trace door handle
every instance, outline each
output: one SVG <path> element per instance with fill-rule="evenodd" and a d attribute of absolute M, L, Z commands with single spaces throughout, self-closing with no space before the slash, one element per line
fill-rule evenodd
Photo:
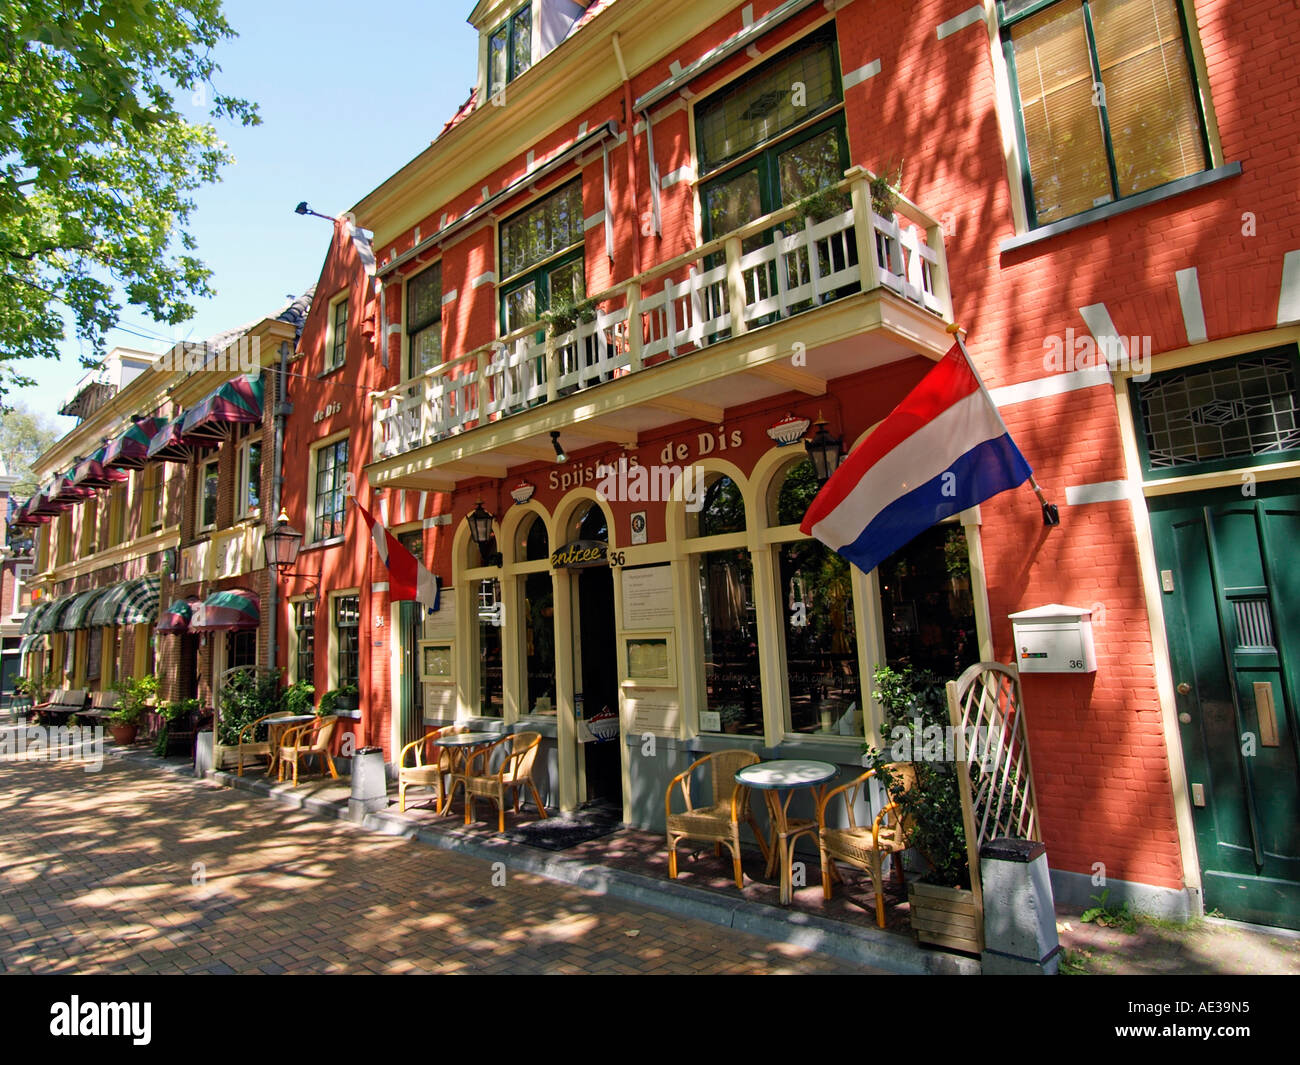
<path fill-rule="evenodd" d="M 1255 682 L 1253 686 L 1260 732 L 1260 744 L 1265 747 L 1279 747 L 1277 721 L 1272 686 L 1271 682 Z"/>
<path fill-rule="evenodd" d="M 1177 686 L 1177 692 L 1182 695 L 1186 695 L 1190 693 L 1191 689 L 1189 682 L 1180 682 Z"/>

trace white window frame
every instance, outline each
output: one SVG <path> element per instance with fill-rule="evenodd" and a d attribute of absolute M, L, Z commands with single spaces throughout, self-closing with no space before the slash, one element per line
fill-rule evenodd
<path fill-rule="evenodd" d="M 24 583 L 34 570 L 34 563 L 19 563 L 14 566 L 14 596 L 10 616 L 19 616 Z"/>
<path fill-rule="evenodd" d="M 249 437 L 240 444 L 238 456 L 238 472 L 236 489 L 235 510 L 236 518 L 254 517 L 260 514 L 261 508 L 260 499 L 262 487 L 259 483 L 259 505 L 250 507 L 248 498 L 250 483 L 249 479 L 251 448 L 255 446 L 261 447 L 262 437 L 258 435 Z"/>
<path fill-rule="evenodd" d="M 350 431 L 345 430 L 315 442 L 311 448 L 311 458 L 309 466 L 309 478 L 305 521 L 304 544 L 308 546 L 341 541 L 344 534 L 340 532 L 337 536 L 317 539 L 316 535 L 317 517 L 317 488 L 319 460 L 324 449 L 345 440 L 349 442 L 348 452 L 349 465 L 353 457 L 350 439 Z"/>
<path fill-rule="evenodd" d="M 344 331 L 342 356 L 337 362 L 333 360 L 337 346 L 336 327 L 336 318 L 339 305 L 349 303 L 349 291 L 344 289 L 329 301 L 327 312 L 328 316 L 323 359 L 323 373 L 329 373 L 340 368 L 346 364 L 347 350 L 347 329 L 350 322 L 352 309 L 349 304 L 344 321 Z"/>
<path fill-rule="evenodd" d="M 217 512 L 219 508 L 220 476 L 219 457 L 214 456 L 199 463 L 198 468 L 199 474 L 196 481 L 195 516 L 195 532 L 205 532 L 213 530 L 217 524 Z M 217 476 L 217 493 L 214 503 L 212 522 L 204 524 L 203 513 L 205 498 L 205 488 L 210 465 Z"/>

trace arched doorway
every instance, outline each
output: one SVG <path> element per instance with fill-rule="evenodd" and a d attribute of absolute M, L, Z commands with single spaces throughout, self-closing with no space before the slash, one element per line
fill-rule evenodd
<path fill-rule="evenodd" d="M 602 556 L 599 564 L 577 569 L 572 585 L 574 616 L 573 666 L 575 715 L 590 725 L 587 729 L 579 728 L 580 737 L 590 733 L 597 738 L 584 744 L 584 763 L 587 800 L 622 806 L 621 736 L 617 727 L 619 706 L 613 575 Z M 601 505 L 591 502 L 578 509 L 568 527 L 572 539 L 607 545 L 609 537 L 607 518 Z"/>

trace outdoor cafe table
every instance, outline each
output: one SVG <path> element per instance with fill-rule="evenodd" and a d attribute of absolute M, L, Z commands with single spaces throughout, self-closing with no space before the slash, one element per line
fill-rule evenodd
<path fill-rule="evenodd" d="M 290 728 L 316 720 L 316 714 L 300 714 L 272 718 L 267 721 L 270 752 L 270 761 L 268 771 L 268 778 L 275 772 L 279 759 L 280 743 L 283 736 Z"/>
<path fill-rule="evenodd" d="M 817 833 L 816 820 L 788 818 L 788 807 L 795 789 L 813 788 L 815 801 L 820 802 L 827 782 L 834 778 L 837 772 L 836 766 L 822 760 L 786 759 L 760 762 L 743 768 L 735 773 L 735 780 L 743 786 L 763 792 L 768 809 L 772 835 L 765 875 L 771 876 L 779 851 L 780 871 L 780 903 L 788 906 L 792 897 L 792 859 L 794 843 L 800 835 Z"/>
<path fill-rule="evenodd" d="M 462 767 L 466 765 L 475 748 L 489 745 L 504 737 L 502 732 L 445 732 L 433 740 L 433 745 L 448 748 L 453 760 L 453 774 L 458 759 Z M 438 813 L 443 815 L 450 810 L 455 780 L 448 792 L 444 804 Z"/>

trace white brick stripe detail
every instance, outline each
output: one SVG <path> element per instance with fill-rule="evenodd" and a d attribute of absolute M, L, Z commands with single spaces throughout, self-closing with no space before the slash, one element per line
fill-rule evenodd
<path fill-rule="evenodd" d="M 688 165 L 667 174 L 663 175 L 660 182 L 661 188 L 666 189 L 679 182 L 685 181 L 688 182 L 694 179 L 694 168 Z"/>
<path fill-rule="evenodd" d="M 603 209 L 586 218 L 583 223 L 584 231 L 589 231 L 603 225 L 606 214 Z"/>
<path fill-rule="evenodd" d="M 1072 506 L 1104 502 L 1127 501 L 1130 497 L 1131 489 L 1128 481 L 1111 481 L 1084 485 L 1066 487 L 1066 504 Z"/>
<path fill-rule="evenodd" d="M 1108 353 L 1122 353 L 1126 363 L 1131 353 L 1128 352 L 1126 339 L 1118 334 L 1104 302 L 1079 308 L 1079 312 L 1089 330 L 1097 341 L 1104 345 L 1103 350 Z"/>
<path fill-rule="evenodd" d="M 937 38 L 941 40 L 967 27 L 984 21 L 985 14 L 983 6 L 977 5 L 937 26 Z"/>
<path fill-rule="evenodd" d="M 875 76 L 881 72 L 882 67 L 880 59 L 876 59 L 867 65 L 844 74 L 842 78 L 842 87 L 846 90 L 855 86 Z"/>
<path fill-rule="evenodd" d="M 741 14 L 743 26 L 747 28 L 753 24 L 754 20 L 754 15 L 753 4 L 748 4 L 743 7 Z"/>
<path fill-rule="evenodd" d="M 377 593 L 389 591 L 390 586 L 389 582 L 373 582 L 371 588 L 372 594 Z"/>
<path fill-rule="evenodd" d="M 1104 366 L 1056 374 L 1011 385 L 989 389 L 990 395 L 996 406 L 1001 407 L 1093 387 L 1110 386 L 1111 380 L 1109 371 Z"/>
<path fill-rule="evenodd" d="M 458 290 L 453 289 L 443 295 L 441 299 L 441 304 L 444 306 L 456 300 L 458 296 Z"/>
<path fill-rule="evenodd" d="M 474 290 L 487 284 L 493 284 L 496 280 L 495 272 L 489 271 L 474 278 L 471 282 L 471 286 Z"/>
<path fill-rule="evenodd" d="M 1176 272 L 1176 281 L 1187 337 L 1190 344 L 1204 343 L 1208 339 L 1197 268 L 1193 267 Z"/>
<path fill-rule="evenodd" d="M 1293 250 L 1284 255 L 1277 324 L 1280 326 L 1300 322 L 1300 250 Z"/>

